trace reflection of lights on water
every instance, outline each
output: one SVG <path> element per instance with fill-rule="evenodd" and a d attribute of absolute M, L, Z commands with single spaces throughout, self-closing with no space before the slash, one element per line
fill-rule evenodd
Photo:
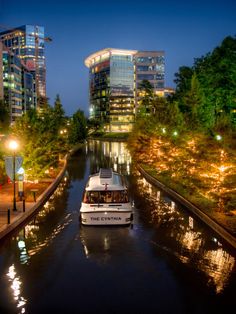
<path fill-rule="evenodd" d="M 204 250 L 204 246 L 205 240 L 201 232 L 194 231 L 194 219 L 189 216 L 187 226 L 179 224 L 180 231 L 171 233 L 171 237 L 174 237 L 179 244 L 180 249 L 173 253 L 179 258 L 182 263 L 192 263 L 194 254 L 198 254 L 199 258 L 196 263 L 195 267 L 199 270 L 207 275 L 209 279 L 209 285 L 214 284 L 217 293 L 222 292 L 225 288 L 235 265 L 235 259 L 225 251 L 222 250 L 222 245 L 216 238 L 212 238 L 217 248 L 216 250 L 205 250 L 205 253 L 200 251 Z M 139 194 L 147 198 L 148 200 L 153 202 L 157 207 L 153 206 L 151 207 L 154 209 L 151 213 L 154 222 L 177 220 L 173 215 L 174 211 L 176 215 L 176 210 L 173 202 L 170 203 L 162 201 L 160 191 L 156 192 L 152 198 L 149 193 L 148 195 L 149 187 L 148 182 L 141 175 L 137 180 L 139 190 Z M 161 205 L 158 208 L 157 202 Z M 181 218 L 178 218 L 179 221 Z"/>
<path fill-rule="evenodd" d="M 130 165 L 128 160 L 127 162 L 127 166 L 126 167 L 128 176 L 130 173 Z"/>
<path fill-rule="evenodd" d="M 119 170 L 119 166 L 122 166 L 122 171 L 126 171 L 127 174 L 130 174 L 130 170 L 131 156 L 127 148 L 126 143 L 122 142 L 118 142 L 102 141 L 91 140 L 88 147 L 90 151 L 95 152 L 96 148 L 100 148 L 102 156 L 109 157 L 113 165 L 111 166 L 113 167 L 115 171 L 117 171 L 121 170 L 121 167 Z M 100 166 L 98 161 L 97 166 L 97 170 L 98 172 Z M 91 158 L 93 161 L 94 157 L 92 154 Z"/>
<path fill-rule="evenodd" d="M 189 226 L 192 230 L 194 226 L 193 227 L 194 221 L 193 219 L 190 215 L 189 218 Z"/>
<path fill-rule="evenodd" d="M 18 243 L 18 247 L 20 251 L 20 260 L 21 264 L 26 264 L 29 259 L 29 256 L 26 249 L 25 241 L 21 240 L 19 240 Z"/>
<path fill-rule="evenodd" d="M 109 237 L 105 236 L 104 239 L 104 249 L 107 250 L 110 248 L 109 239 Z"/>
<path fill-rule="evenodd" d="M 13 265 L 9 267 L 9 269 L 7 275 L 9 278 L 10 283 L 11 281 L 11 287 L 14 299 L 17 303 L 16 305 L 17 307 L 21 311 L 18 313 L 25 313 L 25 310 L 24 305 L 26 304 L 27 300 L 19 294 L 21 294 L 20 288 L 22 283 L 19 277 L 16 276 L 16 273 L 14 265 Z"/>
<path fill-rule="evenodd" d="M 204 256 L 203 258 L 209 262 L 207 264 L 202 262 L 201 269 L 202 267 L 205 271 L 205 272 L 212 278 L 208 281 L 211 286 L 213 279 L 213 281 L 216 287 L 216 292 L 219 293 L 223 291 L 225 286 L 226 286 L 227 282 L 234 267 L 235 261 L 235 259 L 221 248 L 216 249 L 218 250 L 207 251 Z"/>
<path fill-rule="evenodd" d="M 18 248 L 21 249 L 25 248 L 25 242 L 23 240 L 19 240 L 18 243 Z"/>
<path fill-rule="evenodd" d="M 30 250 L 28 250 L 28 254 L 31 256 L 32 256 L 39 252 L 43 248 L 49 246 L 50 242 L 51 244 L 54 239 L 55 239 L 57 235 L 63 231 L 65 227 L 71 223 L 72 219 L 70 218 L 71 214 L 68 214 L 65 218 L 65 219 L 69 219 L 63 223 L 64 224 L 59 225 L 52 231 L 51 235 L 46 238 L 43 242 L 37 244 L 37 247 L 34 248 Z"/>
<path fill-rule="evenodd" d="M 195 232 L 191 230 L 187 230 L 189 231 L 186 231 L 181 239 L 181 244 L 190 251 L 195 252 L 199 251 L 199 249 L 201 245 L 202 241 L 201 234 L 200 232 Z"/>
<path fill-rule="evenodd" d="M 85 254 L 87 259 L 88 257 L 89 259 L 89 252 L 87 246 L 83 243 Z"/>

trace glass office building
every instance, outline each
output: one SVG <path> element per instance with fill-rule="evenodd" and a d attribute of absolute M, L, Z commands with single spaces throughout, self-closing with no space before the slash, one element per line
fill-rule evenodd
<path fill-rule="evenodd" d="M 133 56 L 136 51 L 107 48 L 89 56 L 85 61 L 86 66 L 89 67 L 89 86 L 90 108 L 90 118 L 96 118 L 104 124 L 104 130 L 108 132 L 129 132 L 132 128 L 135 116 L 135 104 L 134 99 L 135 95 L 134 76 L 134 69 Z"/>
<path fill-rule="evenodd" d="M 22 115 L 22 93 L 21 70 L 21 64 L 20 59 L 16 57 L 13 53 L 3 50 L 2 56 L 3 74 L 3 86 L 4 100 L 5 104 L 9 107 L 10 118 L 11 122 L 15 122 L 16 118 Z"/>
<path fill-rule="evenodd" d="M 0 37 L 5 47 L 6 47 L 22 60 L 23 62 L 33 75 L 34 79 L 34 96 L 33 103 L 36 108 L 37 102 L 37 97 L 46 97 L 46 67 L 45 63 L 44 42 L 44 27 L 38 26 L 29 25 L 25 25 L 16 28 L 5 31 L 0 33 Z"/>
<path fill-rule="evenodd" d="M 155 90 L 164 88 L 164 52 L 140 52 L 136 50 L 129 50 L 106 48 L 91 55 L 85 60 L 85 64 L 89 69 L 89 88 L 90 110 L 90 118 L 94 118 L 100 121 L 104 124 L 104 130 L 108 132 L 131 132 L 135 118 L 136 107 L 138 106 L 138 83 L 145 79 L 149 80 Z"/>
<path fill-rule="evenodd" d="M 15 54 L 0 43 L 0 65 L 1 69 L 0 88 L 0 99 L 4 99 L 3 100 L 5 104 L 9 109 L 10 117 L 10 121 L 13 122 L 19 117 L 21 116 L 24 111 L 28 110 L 33 107 L 34 86 L 33 85 L 34 80 L 32 74 L 27 67 L 23 64 L 21 59 L 15 55 Z"/>

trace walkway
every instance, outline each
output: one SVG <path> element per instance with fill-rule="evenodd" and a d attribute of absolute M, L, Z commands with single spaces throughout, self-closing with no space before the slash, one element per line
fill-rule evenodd
<path fill-rule="evenodd" d="M 10 233 L 38 210 L 47 200 L 57 187 L 61 180 L 64 175 L 67 163 L 67 159 L 65 158 L 63 167 L 58 175 L 52 183 L 46 185 L 48 186 L 40 195 L 36 195 L 36 201 L 34 201 L 34 198 L 27 198 L 27 202 L 25 202 L 25 212 L 23 206 L 23 201 L 17 201 L 16 206 L 17 210 L 13 212 L 13 184 L 4 184 L 0 189 L 0 240 Z M 10 220 L 8 214 L 8 209 L 10 209 Z"/>
<path fill-rule="evenodd" d="M 10 232 L 27 218 L 32 214 L 32 209 L 36 210 L 37 206 L 37 202 L 25 202 L 25 207 L 24 209 L 23 202 L 24 201 L 18 201 L 16 202 L 16 206 L 17 210 L 13 212 L 13 185 L 12 183 L 8 183 L 1 186 L 0 191 L 0 239 L 2 238 Z"/>

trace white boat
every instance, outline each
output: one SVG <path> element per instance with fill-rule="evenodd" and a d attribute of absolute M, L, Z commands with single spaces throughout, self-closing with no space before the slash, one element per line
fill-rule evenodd
<path fill-rule="evenodd" d="M 128 225 L 132 222 L 133 216 L 133 212 L 128 193 L 128 189 L 123 176 L 115 172 L 110 168 L 101 168 L 97 174 L 90 175 L 84 191 L 81 208 L 80 209 L 80 217 L 82 225 Z"/>

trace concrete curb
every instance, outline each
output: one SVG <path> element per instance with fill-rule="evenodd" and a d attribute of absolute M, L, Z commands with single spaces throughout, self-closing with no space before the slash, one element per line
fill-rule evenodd
<path fill-rule="evenodd" d="M 236 249 L 236 238 L 229 232 L 223 227 L 216 222 L 210 217 L 194 205 L 185 199 L 179 194 L 173 190 L 167 187 L 156 179 L 147 173 L 141 166 L 137 165 L 136 167 L 145 178 L 151 183 L 164 191 L 170 195 L 175 199 L 185 206 L 193 213 L 205 223 L 210 227 L 232 246 Z"/>

